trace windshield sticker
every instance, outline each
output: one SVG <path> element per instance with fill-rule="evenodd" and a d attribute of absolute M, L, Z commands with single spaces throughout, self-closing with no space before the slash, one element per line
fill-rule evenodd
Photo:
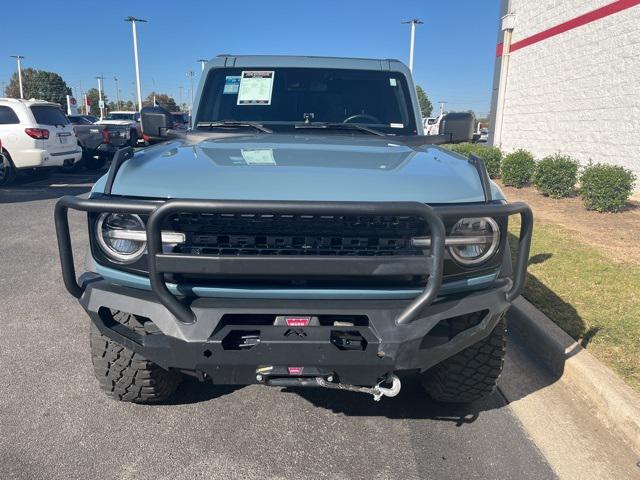
<path fill-rule="evenodd" d="M 243 71 L 241 77 L 238 95 L 237 105 L 270 105 L 272 96 L 274 76 L 275 71 Z"/>
<path fill-rule="evenodd" d="M 396 87 L 397 85 L 397 80 L 395 78 L 391 78 L 389 79 L 391 87 Z"/>
<path fill-rule="evenodd" d="M 390 127 L 393 128 L 400 129 L 404 128 L 404 124 L 400 123 L 390 123 Z"/>
<path fill-rule="evenodd" d="M 223 90 L 223 94 L 237 94 L 239 90 L 241 76 L 225 76 L 225 84 Z"/>
<path fill-rule="evenodd" d="M 247 165 L 273 165 L 273 166 L 277 165 L 274 157 L 272 149 L 251 149 L 247 150 L 243 149 L 242 148 L 241 153 Z"/>

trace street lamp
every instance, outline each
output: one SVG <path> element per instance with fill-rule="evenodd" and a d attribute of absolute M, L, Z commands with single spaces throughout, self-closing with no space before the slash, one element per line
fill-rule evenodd
<path fill-rule="evenodd" d="M 147 23 L 146 20 L 137 18 L 132 16 L 129 16 L 124 20 L 132 24 L 133 43 L 134 51 L 134 56 L 136 76 L 136 82 L 138 105 L 138 112 L 142 107 L 142 98 L 141 91 L 140 74 L 138 52 L 137 34 L 136 23 L 139 22 Z"/>
<path fill-rule="evenodd" d="M 116 89 L 116 101 L 118 110 L 122 109 L 121 108 L 120 95 L 119 85 L 117 76 L 113 76 L 114 80 Z"/>
<path fill-rule="evenodd" d="M 411 32 L 410 51 L 409 68 L 411 72 L 413 71 L 414 57 L 414 49 L 415 33 L 416 25 L 425 23 L 419 19 L 415 18 L 413 19 L 401 22 L 403 24 L 411 24 Z"/>
<path fill-rule="evenodd" d="M 205 64 L 206 64 L 208 60 L 204 59 L 198 59 L 197 62 L 200 62 L 201 66 L 201 71 L 204 71 Z"/>
<path fill-rule="evenodd" d="M 23 87 L 21 69 L 21 60 L 25 58 L 24 56 L 18 55 L 11 55 L 11 57 L 16 59 L 17 63 L 18 77 L 19 81 L 20 99 L 24 98 Z"/>
<path fill-rule="evenodd" d="M 193 89 L 193 81 L 194 73 L 193 71 L 189 71 L 188 73 L 187 71 L 187 76 L 189 76 L 190 80 L 190 98 L 189 113 L 191 113 L 191 108 L 192 110 L 194 92 Z"/>
<path fill-rule="evenodd" d="M 98 80 L 99 105 L 100 113 L 100 119 L 102 120 L 104 116 L 104 102 L 102 94 L 102 82 L 104 79 L 103 75 L 102 75 L 94 77 Z"/>

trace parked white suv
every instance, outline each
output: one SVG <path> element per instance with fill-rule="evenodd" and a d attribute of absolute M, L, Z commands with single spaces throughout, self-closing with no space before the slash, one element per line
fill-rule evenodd
<path fill-rule="evenodd" d="M 0 156 L 0 186 L 10 184 L 19 170 L 32 171 L 36 169 L 66 165 L 71 165 L 80 160 L 82 156 L 82 151 L 72 126 L 58 104 L 33 99 L 27 100 L 8 98 L 0 98 L 0 139 L 2 143 L 2 156 Z"/>

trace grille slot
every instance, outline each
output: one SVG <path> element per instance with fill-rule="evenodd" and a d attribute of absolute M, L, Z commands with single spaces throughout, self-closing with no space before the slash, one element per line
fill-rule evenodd
<path fill-rule="evenodd" d="M 410 237 L 428 234 L 424 220 L 418 217 L 400 216 L 354 216 L 306 215 L 236 214 L 182 213 L 169 218 L 167 228 L 186 233 L 186 242 L 177 248 L 177 253 L 235 256 L 281 256 L 286 255 L 345 256 L 422 255 L 424 251 L 411 245 Z"/>

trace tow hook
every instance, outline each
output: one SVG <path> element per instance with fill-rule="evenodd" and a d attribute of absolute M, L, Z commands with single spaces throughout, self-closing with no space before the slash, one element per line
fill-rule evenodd
<path fill-rule="evenodd" d="M 319 386 L 326 388 L 351 391 L 355 392 L 371 394 L 373 397 L 374 401 L 379 401 L 383 396 L 394 397 L 401 391 L 401 381 L 397 376 L 392 374 L 382 381 L 373 387 L 365 387 L 332 382 L 322 377 L 316 377 L 315 379 Z M 384 387 L 382 385 L 391 382 L 392 384 L 390 388 Z"/>

